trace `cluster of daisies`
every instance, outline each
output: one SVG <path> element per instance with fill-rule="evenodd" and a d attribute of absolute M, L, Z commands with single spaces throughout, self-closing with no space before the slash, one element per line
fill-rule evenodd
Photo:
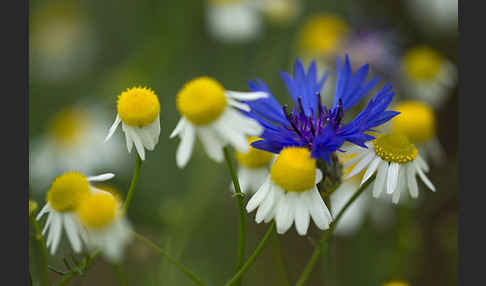
<path fill-rule="evenodd" d="M 415 143 L 427 149 L 427 142 L 433 142 L 435 129 L 433 118 L 428 109 L 416 103 L 406 103 L 395 110 L 389 110 L 394 94 L 392 86 L 388 84 L 378 89 L 378 77 L 367 81 L 370 65 L 364 64 L 354 72 L 347 55 L 342 63 L 339 57 L 332 105 L 323 105 L 321 92 L 326 82 L 327 74 L 318 77 L 317 64 L 313 61 L 306 69 L 300 60 L 296 60 L 292 74 L 282 72 L 281 77 L 293 102 L 293 107 L 279 104 L 262 80 L 249 81 L 249 92 L 228 90 L 214 78 L 198 77 L 184 84 L 177 95 L 176 104 L 181 117 L 169 138 L 180 137 L 180 143 L 176 152 L 176 165 L 182 169 L 189 162 L 197 138 L 201 142 L 207 155 L 216 162 L 224 161 L 224 148 L 229 145 L 235 149 L 238 166 L 238 176 L 242 190 L 249 198 L 245 207 L 249 213 L 256 211 L 255 219 L 257 223 L 275 221 L 278 234 L 284 234 L 294 225 L 298 235 L 307 235 L 311 220 L 321 230 L 328 229 L 333 221 L 333 215 L 324 201 L 318 184 L 329 175 L 319 167 L 321 163 L 338 169 L 334 159 L 345 154 L 350 158 L 343 166 L 349 170 L 345 177 L 350 178 L 364 172 L 359 184 L 363 184 L 375 173 L 376 177 L 372 187 L 374 196 L 378 197 L 383 193 L 391 195 L 395 204 L 407 189 L 413 198 L 418 197 L 417 175 L 432 192 L 436 189 L 425 174 L 429 168 Z M 78 172 L 68 172 L 56 177 L 47 192 L 46 203 L 37 216 L 37 220 L 48 215 L 42 233 L 47 236 L 47 245 L 54 255 L 65 232 L 74 252 L 99 250 L 114 262 L 122 257 L 123 249 L 132 237 L 132 230 L 126 219 L 120 198 L 90 183 L 109 180 L 115 175 L 110 173 L 90 177 Z M 122 92 L 118 97 L 116 118 L 105 139 L 110 140 L 120 124 L 125 136 L 127 149 L 130 153 L 134 145 L 139 159 L 146 160 L 146 151 L 153 151 L 158 142 L 160 134 L 160 105 L 157 95 L 149 88 L 135 87 Z M 371 97 L 365 106 L 353 119 L 349 110 L 357 107 L 370 92 Z M 394 127 L 378 134 L 378 128 L 391 120 Z M 407 120 L 409 115 L 412 119 L 417 112 L 423 118 Z"/>

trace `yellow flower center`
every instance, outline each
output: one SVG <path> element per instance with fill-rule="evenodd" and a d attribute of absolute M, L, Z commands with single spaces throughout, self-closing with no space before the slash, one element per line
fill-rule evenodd
<path fill-rule="evenodd" d="M 81 201 L 89 195 L 90 191 L 90 187 L 87 178 L 82 174 L 78 172 L 68 172 L 56 177 L 47 193 L 47 199 L 52 209 L 61 212 L 71 211 L 78 207 Z"/>
<path fill-rule="evenodd" d="M 334 15 L 319 14 L 309 18 L 303 27 L 299 37 L 299 41 L 300 49 L 304 52 L 323 55 L 327 55 L 335 53 L 347 36 L 349 29 L 348 25 L 340 18 Z"/>
<path fill-rule="evenodd" d="M 73 145 L 81 139 L 83 135 L 84 131 L 86 127 L 86 119 L 81 110 L 74 108 L 67 108 L 60 111 L 54 115 L 50 122 L 49 131 L 56 140 L 56 142 L 63 146 Z"/>
<path fill-rule="evenodd" d="M 184 85 L 177 95 L 177 108 L 182 115 L 191 122 L 196 125 L 206 125 L 216 120 L 222 114 L 226 107 L 227 103 L 224 87 L 217 81 L 208 77 L 200 77 L 190 81 Z"/>
<path fill-rule="evenodd" d="M 420 46 L 412 49 L 407 52 L 405 56 L 403 61 L 405 72 L 411 79 L 418 80 L 432 80 L 437 77 L 438 74 L 444 61 L 441 56 L 433 49 L 427 46 Z"/>
<path fill-rule="evenodd" d="M 384 286 L 409 286 L 411 285 L 407 283 L 402 281 L 391 281 L 393 282 L 389 282 L 383 285 Z"/>
<path fill-rule="evenodd" d="M 248 168 L 258 168 L 263 167 L 269 164 L 273 157 L 273 154 L 269 152 L 261 150 L 255 148 L 250 145 L 250 149 L 248 153 L 243 153 L 236 151 L 236 158 L 238 163 Z M 254 142 L 262 139 L 260 138 L 254 137 L 250 137 L 248 140 L 249 145 Z"/>
<path fill-rule="evenodd" d="M 390 162 L 402 163 L 406 163 L 413 160 L 418 156 L 418 152 L 414 144 L 410 143 L 407 137 L 400 133 L 388 133 L 380 136 L 373 141 L 374 149 L 376 154 L 384 160 Z"/>
<path fill-rule="evenodd" d="M 299 147 L 288 147 L 281 150 L 270 171 L 272 181 L 278 185 L 286 191 L 301 192 L 308 190 L 315 186 L 316 166 L 316 160 L 312 158 L 308 149 Z"/>
<path fill-rule="evenodd" d="M 108 193 L 94 193 L 81 202 L 77 212 L 82 223 L 88 227 L 97 228 L 106 226 L 114 220 L 118 206 L 118 202 L 114 196 Z"/>
<path fill-rule="evenodd" d="M 115 187 L 111 185 L 102 183 L 99 183 L 95 185 L 95 187 L 101 190 L 108 192 L 114 196 L 117 200 L 122 201 L 122 196 L 119 190 Z"/>
<path fill-rule="evenodd" d="M 138 87 L 133 87 L 121 93 L 117 101 L 117 112 L 124 124 L 136 127 L 144 127 L 154 122 L 160 114 L 160 104 L 157 96 L 151 89 Z"/>
<path fill-rule="evenodd" d="M 427 104 L 417 101 L 403 101 L 393 108 L 395 111 L 402 112 L 392 119 L 392 124 L 394 131 L 404 134 L 411 142 L 418 143 L 423 143 L 433 138 L 436 133 L 436 120 L 434 112 Z"/>

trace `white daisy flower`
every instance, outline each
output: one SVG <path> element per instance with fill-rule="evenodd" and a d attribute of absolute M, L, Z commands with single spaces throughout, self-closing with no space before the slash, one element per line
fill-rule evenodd
<path fill-rule="evenodd" d="M 285 233 L 292 225 L 295 220 L 295 226 L 299 235 L 306 235 L 311 217 L 319 229 L 323 230 L 328 229 L 332 219 L 332 217 L 317 188 L 316 184 L 322 180 L 322 173 L 316 166 L 316 160 L 311 158 L 309 149 L 298 147 L 285 147 L 278 155 L 271 168 L 270 174 L 264 183 L 248 202 L 246 208 L 247 212 L 251 212 L 257 209 L 255 220 L 258 224 L 262 221 L 267 223 L 274 219 L 276 223 L 277 232 L 281 234 Z"/>
<path fill-rule="evenodd" d="M 115 196 L 108 192 L 100 190 L 97 190 L 81 202 L 80 206 L 77 210 L 77 214 L 82 225 L 86 230 L 84 238 L 88 248 L 92 251 L 99 250 L 109 261 L 114 263 L 119 262 L 122 258 L 125 247 L 131 240 L 133 236 L 131 227 L 123 214 L 121 202 Z"/>
<path fill-rule="evenodd" d="M 248 42 L 257 38 L 261 32 L 263 24 L 262 17 L 256 6 L 256 1 L 240 0 L 208 0 L 205 8 L 206 16 L 206 22 L 208 30 L 212 36 L 223 42 L 234 43 Z"/>
<path fill-rule="evenodd" d="M 118 137 L 103 145 L 103 140 L 107 134 L 103 124 L 110 124 L 105 111 L 98 106 L 94 106 L 89 103 L 80 103 L 73 106 L 64 107 L 50 118 L 47 131 L 42 135 L 33 139 L 30 147 L 29 158 L 29 178 L 33 193 L 41 194 L 48 188 L 53 178 L 66 170 L 76 170 L 85 174 L 95 173 L 100 170 L 107 169 L 122 173 L 128 171 L 125 163 L 127 160 L 126 156 L 122 156 L 124 151 L 123 141 Z"/>
<path fill-rule="evenodd" d="M 82 239 L 84 230 L 81 226 L 75 214 L 75 212 L 83 200 L 87 198 L 94 189 L 89 183 L 92 182 L 110 180 L 115 174 L 109 173 L 91 177 L 87 177 L 78 172 L 68 172 L 59 176 L 53 181 L 51 186 L 47 193 L 47 202 L 35 219 L 39 220 L 44 214 L 48 214 L 47 220 L 42 231 L 42 236 L 48 231 L 47 236 L 46 245 L 50 250 L 52 255 L 55 254 L 61 238 L 63 229 L 65 229 L 68 238 L 72 247 L 75 252 L 80 252 L 82 248 Z"/>
<path fill-rule="evenodd" d="M 273 153 L 268 152 L 251 147 L 251 143 L 262 139 L 255 137 L 251 137 L 247 140 L 250 148 L 249 152 L 243 153 L 236 151 L 236 158 L 238 162 L 238 171 L 237 173 L 238 179 L 242 193 L 249 194 L 254 194 L 265 181 L 269 174 L 268 167 L 273 158 Z M 234 190 L 234 185 L 232 182 L 230 187 L 233 192 Z"/>
<path fill-rule="evenodd" d="M 105 142 L 109 140 L 114 133 L 120 123 L 122 123 L 122 129 L 125 135 L 128 152 L 131 152 L 134 143 L 138 154 L 142 160 L 145 160 L 145 149 L 152 151 L 155 147 L 159 140 L 160 130 L 160 105 L 156 94 L 151 89 L 139 87 L 133 87 L 121 93 L 117 101 L 117 115 L 115 121 L 109 130 L 108 134 L 105 139 Z"/>
<path fill-rule="evenodd" d="M 453 35 L 458 33 L 458 0 L 429 0 L 425 1 L 421 0 L 409 0 L 404 3 L 406 3 L 411 16 L 415 21 L 418 27 L 433 36 L 450 34 Z"/>
<path fill-rule="evenodd" d="M 223 147 L 228 144 L 232 145 L 239 152 L 245 153 L 250 150 L 247 141 L 247 136 L 259 136 L 263 131 L 263 127 L 255 120 L 246 116 L 238 110 L 249 111 L 250 107 L 239 100 L 247 101 L 260 99 L 269 96 L 263 92 L 240 92 L 225 90 L 219 82 L 209 77 L 199 77 L 185 84 L 177 95 L 177 107 L 182 117 L 170 137 L 180 136 L 181 140 L 176 153 L 176 160 L 178 167 L 183 168 L 190 159 L 197 134 L 210 158 L 218 162 L 224 161 Z"/>
<path fill-rule="evenodd" d="M 402 71 L 404 82 L 403 81 L 404 88 L 409 96 L 428 103 L 434 108 L 440 108 L 451 93 L 450 91 L 455 85 L 457 81 L 457 70 L 455 66 L 432 48 L 427 46 L 417 46 L 407 50 L 402 60 Z"/>
<path fill-rule="evenodd" d="M 385 188 L 387 194 L 393 195 L 392 202 L 396 204 L 398 203 L 401 193 L 408 187 L 411 197 L 418 198 L 418 185 L 416 179 L 417 173 L 430 190 L 435 191 L 434 186 L 425 174 L 429 169 L 427 164 L 418 153 L 417 148 L 411 143 L 405 135 L 398 133 L 389 133 L 387 134 L 379 135 L 376 139 L 366 143 L 367 148 L 363 148 L 356 145 L 346 148 L 342 148 L 350 154 L 357 154 L 357 156 L 345 164 L 344 167 L 357 163 L 351 172 L 345 178 L 350 178 L 357 174 L 366 168 L 361 184 L 368 180 L 375 172 L 377 172 L 373 187 L 373 197 L 379 197 Z"/>
<path fill-rule="evenodd" d="M 436 163 L 440 164 L 445 159 L 445 152 L 438 139 L 436 134 L 437 130 L 437 121 L 435 112 L 429 105 L 423 102 L 409 100 L 411 101 L 402 101 L 393 107 L 393 110 L 401 112 L 390 121 L 390 126 L 392 131 L 404 134 L 411 142 L 415 144 L 425 160 L 431 159 Z"/>

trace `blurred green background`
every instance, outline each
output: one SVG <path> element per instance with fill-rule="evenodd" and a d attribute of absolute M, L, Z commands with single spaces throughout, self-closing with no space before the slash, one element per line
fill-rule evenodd
<path fill-rule="evenodd" d="M 109 120 L 102 123 L 107 131 L 116 113 L 116 97 L 122 90 L 137 85 L 146 85 L 155 91 L 161 103 L 161 137 L 155 151 L 148 152 L 128 217 L 136 230 L 152 239 L 211 285 L 221 285 L 233 275 L 238 233 L 236 201 L 229 192 L 230 175 L 225 165 L 210 161 L 198 143 L 187 168 L 180 170 L 175 166 L 175 153 L 179 140 L 167 138 L 179 119 L 174 97 L 185 82 L 197 76 L 206 75 L 216 78 L 229 90 L 248 90 L 246 81 L 258 77 L 265 81 L 280 101 L 287 101 L 285 89 L 279 77 L 279 70 L 289 71 L 297 55 L 296 41 L 299 30 L 309 15 L 318 12 L 336 13 L 355 29 L 365 26 L 376 26 L 393 30 L 396 34 L 392 44 L 400 51 L 417 44 L 429 44 L 453 63 L 457 63 L 457 33 L 431 34 L 415 21 L 405 1 L 325 1 L 300 1 L 301 9 L 296 18 L 288 23 L 274 23 L 264 17 L 261 33 L 257 38 L 241 43 L 222 42 L 208 33 L 205 15 L 205 1 L 162 1 L 148 0 L 126 1 L 76 1 L 31 0 L 30 7 L 29 135 L 31 143 L 48 131 L 51 117 L 64 107 L 88 101 L 104 110 Z M 367 217 L 364 224 L 353 236 L 333 238 L 329 257 L 324 257 L 313 273 L 308 285 L 380 285 L 392 279 L 406 280 L 412 285 L 457 285 L 457 228 L 457 87 L 438 111 L 438 137 L 446 152 L 447 159 L 443 164 L 433 165 L 429 177 L 437 187 L 436 194 L 421 188 L 419 206 L 402 204 L 393 208 L 395 219 L 393 225 L 384 229 L 376 228 Z M 174 267 L 134 240 L 128 247 L 123 265 L 129 285 L 193 285 L 190 281 Z M 308 237 L 299 237 L 293 228 L 280 239 L 292 282 L 296 279 L 313 250 L 313 241 L 321 236 L 313 225 Z M 245 285 L 284 285 L 279 272 L 275 243 L 270 243 L 243 280 Z M 75 279 L 70 285 L 118 285 L 113 267 L 99 259 L 83 280 Z M 126 156 L 125 169 L 111 182 L 124 195 L 128 188 L 136 154 L 123 152 L 118 156 Z M 268 226 L 254 223 L 254 213 L 247 216 L 248 237 L 247 254 L 251 253 Z M 65 242 L 59 255 L 49 258 L 49 263 L 63 269 L 62 256 L 71 252 Z M 32 197 L 43 206 L 45 191 L 32 191 Z M 51 271 L 49 281 L 57 281 L 60 277 Z M 123 135 L 120 130 L 114 134 L 121 139 Z M 95 172 L 117 171 L 103 168 Z M 56 33 L 55 27 L 67 30 Z"/>

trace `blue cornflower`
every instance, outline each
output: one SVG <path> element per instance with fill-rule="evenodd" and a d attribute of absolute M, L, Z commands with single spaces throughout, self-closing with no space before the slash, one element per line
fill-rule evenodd
<path fill-rule="evenodd" d="M 366 148 L 365 142 L 375 139 L 374 137 L 365 133 L 386 122 L 400 112 L 386 110 L 393 98 L 394 93 L 390 84 L 386 84 L 369 102 L 367 106 L 352 120 L 346 124 L 342 122 L 345 113 L 354 106 L 378 83 L 379 79 L 375 78 L 369 81 L 365 81 L 369 71 L 369 65 L 365 64 L 353 73 L 349 59 L 346 54 L 344 65 L 337 57 L 337 76 L 333 105 L 329 107 L 322 105 L 320 92 L 325 82 L 327 74 L 318 79 L 316 63 L 313 61 L 306 72 L 300 59 L 295 62 L 293 76 L 285 72 L 281 72 L 281 77 L 296 106 L 290 111 L 287 105 L 282 106 L 277 102 L 266 85 L 261 80 L 249 81 L 249 86 L 252 92 L 260 91 L 268 93 L 270 97 L 250 102 L 246 102 L 252 109 L 247 115 L 257 120 L 264 128 L 264 133 L 259 137 L 263 139 L 252 143 L 253 147 L 275 153 L 279 153 L 284 147 L 295 146 L 308 148 L 311 152 L 311 156 L 316 159 L 323 159 L 330 165 L 330 154 L 339 150 L 342 145 L 347 141 Z"/>

